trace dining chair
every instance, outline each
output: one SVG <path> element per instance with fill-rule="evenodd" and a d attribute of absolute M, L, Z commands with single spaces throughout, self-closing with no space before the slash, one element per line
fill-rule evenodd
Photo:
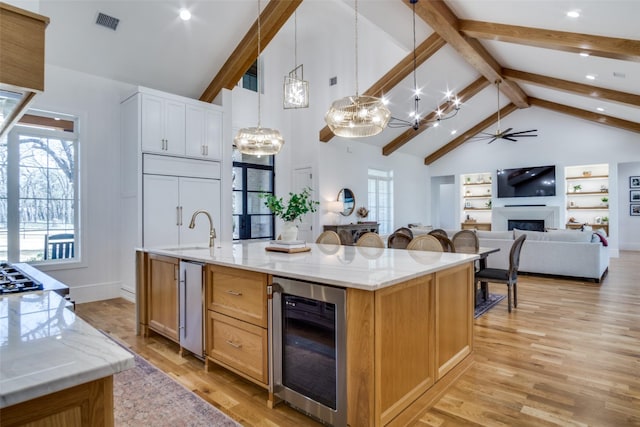
<path fill-rule="evenodd" d="M 506 284 L 508 288 L 508 312 L 512 312 L 512 293 L 513 295 L 513 307 L 517 307 L 517 280 L 521 249 L 526 238 L 526 235 L 522 235 L 515 240 L 511 247 L 509 257 L 509 269 L 487 268 L 482 269 L 475 273 L 476 288 L 478 282 L 489 282 Z"/>
<path fill-rule="evenodd" d="M 434 235 L 441 235 L 445 237 L 449 237 L 448 236 L 445 230 L 441 229 L 433 229 L 427 234 Z"/>
<path fill-rule="evenodd" d="M 74 234 L 70 233 L 61 233 L 63 234 L 45 235 L 45 244 L 44 259 L 54 259 L 73 258 L 74 256 L 75 245 Z"/>
<path fill-rule="evenodd" d="M 339 230 L 338 232 L 340 243 L 340 244 L 345 245 L 353 245 L 353 236 L 351 232 L 347 230 Z"/>
<path fill-rule="evenodd" d="M 389 236 L 387 240 L 387 247 L 395 249 L 406 249 L 412 238 L 405 234 L 406 233 L 396 231 Z"/>
<path fill-rule="evenodd" d="M 459 253 L 477 253 L 479 248 L 479 241 L 477 236 L 475 232 L 471 230 L 461 230 L 454 234 L 451 240 L 455 248 L 455 251 Z"/>
<path fill-rule="evenodd" d="M 381 237 L 376 233 L 371 232 L 367 232 L 360 236 L 356 242 L 356 246 L 363 247 L 367 247 L 384 248 L 385 246 L 383 241 Z"/>
<path fill-rule="evenodd" d="M 454 245 L 450 239 L 445 234 L 444 236 L 440 234 L 432 234 L 431 236 L 435 238 L 439 241 L 442 246 L 444 252 L 456 252 L 455 246 Z"/>
<path fill-rule="evenodd" d="M 330 230 L 329 230 L 322 232 L 317 238 L 315 243 L 320 244 L 325 244 L 340 245 L 340 239 L 339 235 L 335 232 Z"/>
<path fill-rule="evenodd" d="M 444 252 L 441 244 L 439 240 L 433 236 L 428 234 L 426 235 L 421 235 L 416 237 L 411 240 L 406 249 L 411 250 L 418 250 L 440 252 Z"/>
<path fill-rule="evenodd" d="M 413 239 L 414 236 L 412 231 L 410 228 L 406 227 L 400 227 L 394 231 L 394 235 L 396 233 L 402 233 L 408 236 L 410 238 L 408 239 Z"/>

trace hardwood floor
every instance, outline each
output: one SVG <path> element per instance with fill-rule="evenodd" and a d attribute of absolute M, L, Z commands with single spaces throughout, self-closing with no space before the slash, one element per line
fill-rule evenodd
<path fill-rule="evenodd" d="M 640 426 L 640 262 L 640 252 L 627 251 L 612 259 L 608 275 L 601 284 L 571 280 L 520 275 L 518 282 L 518 307 L 509 315 L 505 300 L 475 321 L 475 359 L 473 364 L 431 408 L 426 408 L 412 425 L 421 426 Z M 177 354 L 178 346 L 159 336 L 144 338 L 135 335 L 134 305 L 122 299 L 77 305 L 77 313 L 87 321 L 129 345 L 136 352 L 245 426 L 309 426 L 320 425 L 283 404 L 270 411 L 266 406 L 266 391 L 216 366 L 205 374 L 202 362 L 189 356 L 182 358 Z M 506 293 L 506 287 L 491 283 L 491 292 Z"/>

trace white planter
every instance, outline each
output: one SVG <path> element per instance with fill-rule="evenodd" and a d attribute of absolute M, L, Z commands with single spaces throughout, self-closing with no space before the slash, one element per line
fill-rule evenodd
<path fill-rule="evenodd" d="M 295 240 L 297 239 L 298 229 L 297 225 L 292 221 L 285 221 L 284 224 L 281 235 L 282 240 L 285 241 L 290 241 Z"/>

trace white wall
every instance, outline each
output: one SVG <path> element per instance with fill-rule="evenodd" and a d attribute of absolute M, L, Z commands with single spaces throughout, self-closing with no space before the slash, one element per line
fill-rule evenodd
<path fill-rule="evenodd" d="M 80 184 L 82 216 L 80 233 L 81 239 L 82 262 L 69 269 L 58 266 L 38 267 L 71 287 L 71 297 L 80 302 L 119 297 L 121 276 L 119 258 L 121 251 L 119 235 L 119 207 L 120 177 L 119 162 L 120 128 L 120 102 L 125 95 L 132 92 L 132 86 L 63 68 L 47 65 L 46 70 L 45 92 L 36 96 L 31 107 L 79 116 L 79 140 L 81 179 Z"/>
<path fill-rule="evenodd" d="M 490 144 L 481 141 L 469 142 L 433 163 L 429 168 L 431 177 L 455 174 L 457 178 L 464 173 L 494 172 L 498 169 L 553 164 L 557 166 L 556 177 L 558 184 L 556 197 L 530 198 L 508 199 L 507 203 L 530 204 L 542 204 L 564 207 L 564 167 L 569 166 L 608 163 L 610 176 L 610 237 L 611 251 L 615 256 L 622 236 L 632 241 L 625 241 L 626 246 L 640 245 L 640 237 L 629 222 L 620 220 L 627 214 L 628 205 L 623 213 L 619 201 L 629 198 L 627 188 L 622 188 L 618 176 L 618 164 L 633 161 L 640 161 L 640 139 L 637 134 L 590 122 L 535 107 L 524 110 L 519 110 L 511 114 L 504 120 L 503 127 L 512 127 L 516 130 L 538 128 L 537 138 L 524 138 L 516 142 L 498 140 Z M 494 206 L 503 206 L 505 202 L 500 199 L 494 199 Z M 561 208 L 561 221 L 566 221 L 566 211 Z"/>
<path fill-rule="evenodd" d="M 630 216 L 630 176 L 640 176 L 640 162 L 626 162 L 618 164 L 618 192 L 619 196 L 617 205 L 619 214 L 618 219 L 619 230 L 621 230 L 619 241 L 619 250 L 640 250 L 640 216 Z"/>

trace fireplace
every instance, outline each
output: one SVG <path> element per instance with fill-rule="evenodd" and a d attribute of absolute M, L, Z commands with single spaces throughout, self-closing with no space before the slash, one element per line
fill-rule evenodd
<path fill-rule="evenodd" d="M 508 220 L 517 221 L 521 220 L 525 221 L 536 220 L 543 221 L 542 230 L 550 228 L 558 228 L 560 224 L 559 220 L 560 216 L 560 207 L 556 206 L 534 206 L 523 205 L 519 206 L 514 206 L 494 207 L 492 210 L 492 230 L 497 231 L 507 231 L 509 226 Z"/>
<path fill-rule="evenodd" d="M 518 219 L 514 220 L 508 219 L 508 230 L 519 229 L 519 230 L 538 231 L 545 231 L 545 220 L 527 219 Z"/>

